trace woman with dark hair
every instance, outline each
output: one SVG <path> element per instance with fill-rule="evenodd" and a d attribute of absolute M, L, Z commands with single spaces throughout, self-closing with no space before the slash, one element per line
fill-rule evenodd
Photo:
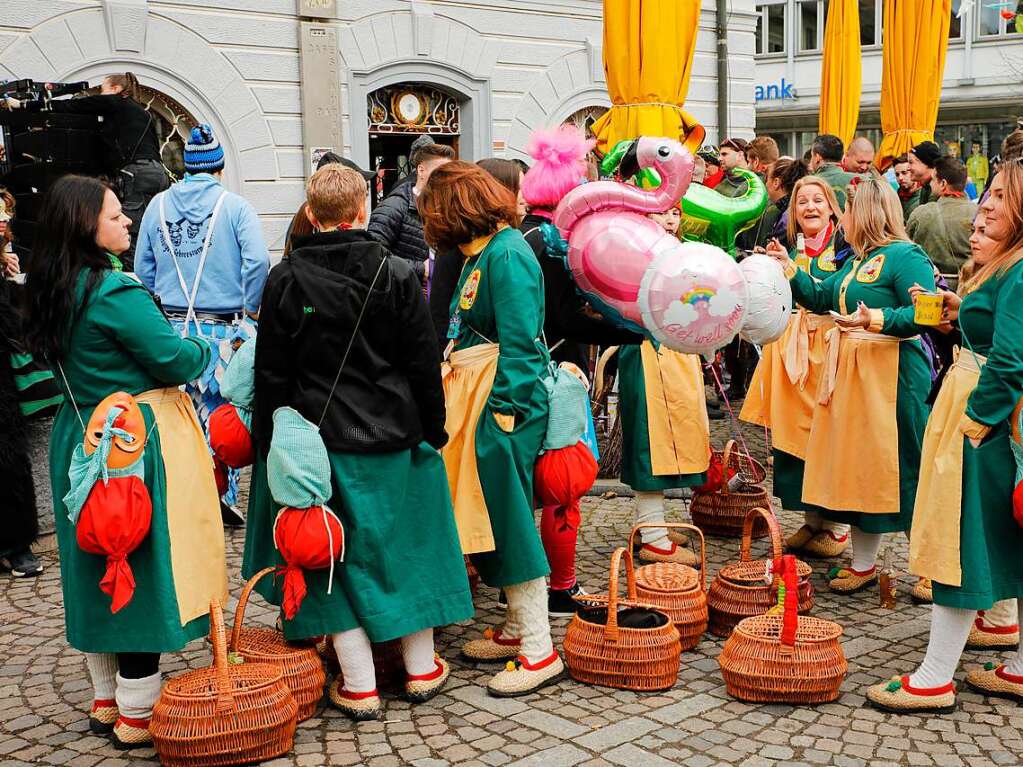
<path fill-rule="evenodd" d="M 176 651 L 209 631 L 208 611 L 211 598 L 226 599 L 226 571 L 222 526 L 210 455 L 190 399 L 177 387 L 201 374 L 211 358 L 206 341 L 176 334 L 146 289 L 134 278 L 118 271 L 118 256 L 129 247 L 129 223 L 115 194 L 98 180 L 67 175 L 56 182 L 45 196 L 39 218 L 49 225 L 38 230 L 26 284 L 26 339 L 31 352 L 54 367 L 66 398 L 56 415 L 51 438 L 51 481 L 54 499 L 66 499 L 55 510 L 67 638 L 71 646 L 85 653 L 94 693 L 90 730 L 113 733 L 114 744 L 125 749 L 149 744 L 148 721 L 160 691 L 159 654 Z M 134 396 L 145 420 L 144 482 L 152 504 L 150 530 L 128 559 L 135 581 L 133 596 L 117 611 L 99 586 L 108 565 L 107 557 L 86 552 L 77 543 L 75 526 L 66 507 L 73 488 L 69 475 L 72 459 L 99 402 L 120 391 Z"/>
<path fill-rule="evenodd" d="M 486 584 L 505 589 L 508 605 L 504 628 L 463 646 L 463 654 L 476 661 L 515 661 L 489 681 L 488 689 L 494 696 L 522 696 L 561 677 L 565 667 L 552 642 L 547 611 L 547 561 L 533 518 L 533 468 L 546 432 L 548 413 L 546 378 L 550 357 L 541 338 L 544 314 L 542 274 L 534 256 L 515 226 L 519 225 L 515 196 L 481 168 L 458 160 L 434 170 L 418 201 L 427 241 L 436 249 L 458 249 L 465 259 L 452 303 L 448 332 L 451 352 L 443 372 L 449 442 L 443 451 L 462 546 Z"/>

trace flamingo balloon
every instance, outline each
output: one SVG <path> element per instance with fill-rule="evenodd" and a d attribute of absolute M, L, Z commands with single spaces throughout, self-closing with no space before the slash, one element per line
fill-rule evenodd
<path fill-rule="evenodd" d="M 664 212 L 677 204 L 689 187 L 694 166 L 693 156 L 676 141 L 665 138 L 639 137 L 622 162 L 656 170 L 663 183 L 650 191 L 614 181 L 601 181 L 582 185 L 567 193 L 555 211 L 553 221 L 569 245 L 566 260 L 577 286 L 598 310 L 625 327 L 650 335 L 668 347 L 684 353 L 710 353 L 731 341 L 740 330 L 747 313 L 748 289 L 742 270 L 723 250 L 701 243 L 681 243 L 644 214 Z"/>

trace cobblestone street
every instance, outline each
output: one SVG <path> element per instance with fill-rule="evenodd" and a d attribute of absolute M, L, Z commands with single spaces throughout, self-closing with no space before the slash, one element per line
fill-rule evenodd
<path fill-rule="evenodd" d="M 723 641 L 707 635 L 695 651 L 684 653 L 677 685 L 665 693 L 644 695 L 584 686 L 568 679 L 522 700 L 488 698 L 483 687 L 493 668 L 470 666 L 458 657 L 459 644 L 502 619 L 494 591 L 482 586 L 477 601 L 477 623 L 447 627 L 438 633 L 438 648 L 452 663 L 453 675 L 445 691 L 430 703 L 414 707 L 393 698 L 386 701 L 385 720 L 355 725 L 327 706 L 299 727 L 293 753 L 271 765 L 448 765 L 625 765 L 629 766 L 683 764 L 692 767 L 782 765 L 927 765 L 980 767 L 1023 764 L 1023 710 L 1013 703 L 960 691 L 958 711 L 942 717 L 892 716 L 864 707 L 864 688 L 874 682 L 913 669 L 923 655 L 929 623 L 928 608 L 914 606 L 909 599 L 910 578 L 901 576 L 897 610 L 880 609 L 876 589 L 843 599 L 830 594 L 825 586 L 826 564 L 813 562 L 817 604 L 812 614 L 838 621 L 846 628 L 843 643 L 850 669 L 838 702 L 813 708 L 743 704 L 727 697 L 716 659 Z M 0 580 L 0 657 L 1 765 L 42 764 L 78 767 L 156 764 L 154 751 L 119 752 L 86 730 L 90 693 L 83 658 L 65 645 L 56 552 L 45 553 L 46 574 L 36 580 Z M 609 555 L 628 535 L 634 507 L 630 497 L 585 499 L 579 549 L 580 580 L 590 592 L 605 590 Z M 197 640 L 181 654 L 164 658 L 165 676 L 210 663 L 208 648 Z M 710 573 L 738 556 L 738 541 L 711 537 L 708 560 Z M 233 575 L 231 611 L 242 583 L 237 581 L 244 531 L 228 532 L 229 570 Z M 251 625 L 273 623 L 274 613 L 256 597 L 246 617 Z M 995 657 L 967 651 L 959 676 L 968 668 Z M 789 533 L 801 522 L 795 515 L 784 515 L 782 525 Z M 896 540 L 899 567 L 905 567 L 905 538 Z M 685 501 L 669 501 L 675 518 L 685 514 Z M 559 645 L 568 620 L 553 622 Z"/>

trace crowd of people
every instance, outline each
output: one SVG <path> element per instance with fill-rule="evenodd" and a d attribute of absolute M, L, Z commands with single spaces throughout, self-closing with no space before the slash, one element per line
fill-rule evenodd
<path fill-rule="evenodd" d="M 197 125 L 184 151 L 185 177 L 171 185 L 152 183 L 149 203 L 135 211 L 101 180 L 67 175 L 48 190 L 26 276 L 6 247 L 11 200 L 0 197 L 0 252 L 3 256 L 0 473 L 12 492 L 2 552 L 15 575 L 39 574 L 29 548 L 38 530 L 15 367 L 32 359 L 64 395 L 52 428 L 50 463 L 68 642 L 85 655 L 94 694 L 89 726 L 125 748 L 149 743 L 148 720 L 160 690 L 160 657 L 207 633 L 210 598 L 226 598 L 225 525 L 246 525 L 243 576 L 285 564 L 277 531 L 287 487 L 337 519 L 344 533 L 344 562 L 307 572 L 305 594 L 285 607 L 280 626 L 289 641 L 328 638 L 343 669 L 328 691 L 331 703 L 357 721 L 380 714 L 372 645 L 400 639 L 409 701 L 425 702 L 444 686 L 450 666 L 435 653 L 433 629 L 474 615 L 465 559 L 507 607 L 503 626 L 466 642 L 460 652 L 471 661 L 506 663 L 486 684 L 492 696 L 521 696 L 559 679 L 566 668 L 551 638 L 550 619 L 574 615 L 582 590 L 574 574 L 579 515 L 560 505 L 545 506 L 536 525 L 533 471 L 547 439 L 552 380 L 563 371 L 587 381 L 597 346 L 604 362 L 615 352 L 622 433 L 621 480 L 634 489 L 641 561 L 698 564 L 684 537 L 666 528 L 665 490 L 705 485 L 711 466 L 709 419 L 724 415 L 706 395 L 705 376 L 714 363 L 667 349 L 599 314 L 574 287 L 553 215 L 558 202 L 594 172 L 593 143 L 570 125 L 533 135 L 527 164 L 497 158 L 465 163 L 447 146 L 420 140 L 413 148 L 410 175 L 370 212 L 366 171 L 331 153 L 310 178 L 281 262 L 273 267 L 254 208 L 222 185 L 225 153 L 209 125 Z M 739 418 L 770 428 L 775 496 L 805 522 L 787 541 L 790 551 L 829 560 L 852 548 L 852 562 L 829 573 L 831 591 L 848 596 L 876 584 L 878 553 L 886 533 L 909 535 L 915 599 L 934 603 L 928 652 L 920 668 L 867 691 L 875 705 L 893 711 L 944 711 L 954 704 L 953 675 L 966 642 L 995 649 L 1019 643 L 1015 601 L 1023 594 L 1023 522 L 1013 512 L 1023 371 L 1023 127 L 1005 139 L 999 166 L 984 177 L 925 141 L 894 161 L 891 179 L 872 170 L 875 150 L 868 140 L 819 135 L 801 158 L 782 157 L 772 138 L 728 139 L 697 151 L 694 180 L 727 196 L 745 195 L 754 172 L 765 185 L 770 205 L 740 237 L 742 251 L 767 253 L 789 280 L 797 307 L 783 338 L 759 350 L 748 344 L 725 349 L 728 389 L 713 370 L 716 400 L 744 400 Z M 144 483 L 153 502 L 150 532 L 130 556 L 135 596 L 113 613 L 100 584 L 106 563 L 81 548 L 62 500 L 76 493 L 69 473 L 106 397 L 121 390 L 134 396 L 145 417 Z M 253 466 L 247 515 L 236 508 L 238 471 L 209 453 L 210 416 L 230 399 L 224 377 L 232 368 L 250 377 Z M 968 674 L 974 689 L 1023 699 L 1023 653 L 1007 664 Z M 917 325 L 914 304 L 919 294 L 941 295 L 941 325 Z M 129 110 L 131 80 L 107 78 L 101 104 Z M 673 236 L 685 229 L 682 201 L 650 217 Z M 257 588 L 273 605 L 292 600 L 280 583 L 265 580 Z M 982 192 L 979 207 L 965 195 L 970 173 Z M 125 169 L 153 159 L 133 151 Z"/>

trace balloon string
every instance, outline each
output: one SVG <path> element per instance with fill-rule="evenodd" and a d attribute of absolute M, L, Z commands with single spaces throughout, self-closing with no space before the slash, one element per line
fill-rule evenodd
<path fill-rule="evenodd" d="M 729 415 L 732 433 L 741 446 L 744 456 L 739 458 L 740 462 L 745 458 L 748 466 L 748 476 L 754 476 L 752 458 L 748 447 L 746 443 L 733 409 L 724 388 L 720 377 L 713 363 L 707 363 L 714 378 L 718 391 L 724 402 Z"/>

